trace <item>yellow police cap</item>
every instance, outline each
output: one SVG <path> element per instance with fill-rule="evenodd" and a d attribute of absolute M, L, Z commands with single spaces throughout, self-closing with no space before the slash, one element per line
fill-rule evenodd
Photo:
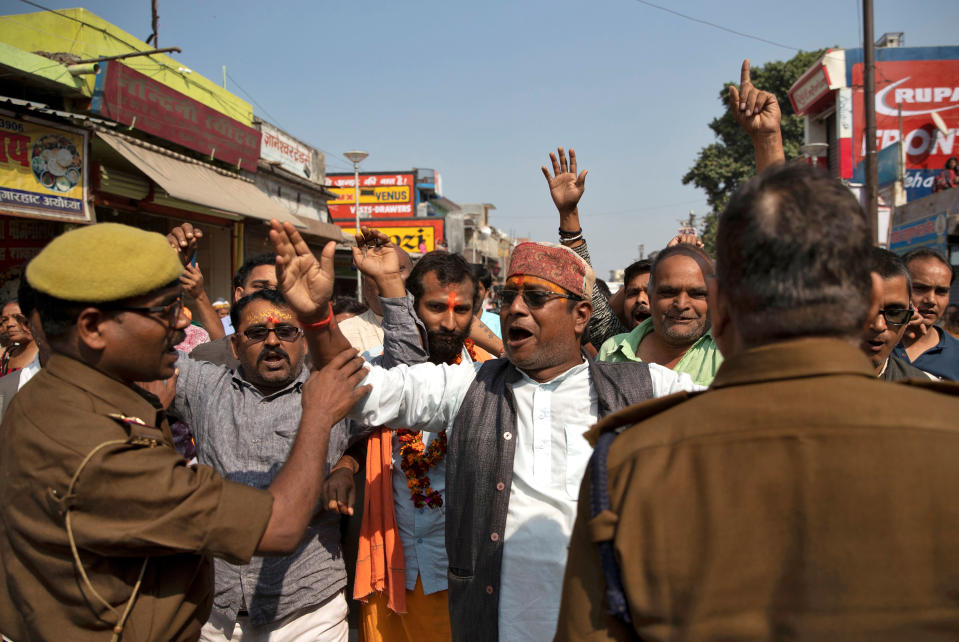
<path fill-rule="evenodd" d="M 177 279 L 184 270 L 176 252 L 163 235 L 116 223 L 100 223 L 71 230 L 55 238 L 26 267 L 26 277 L 29 284 L 38 291 L 63 300 L 85 302 L 106 302 L 146 294 Z"/>

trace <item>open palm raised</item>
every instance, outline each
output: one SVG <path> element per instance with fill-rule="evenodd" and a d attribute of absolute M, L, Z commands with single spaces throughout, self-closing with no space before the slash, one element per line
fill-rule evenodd
<path fill-rule="evenodd" d="M 335 250 L 335 243 L 331 241 L 323 248 L 319 262 L 297 231 L 290 222 L 281 223 L 274 219 L 270 221 L 271 229 L 269 235 L 277 253 L 276 266 L 278 288 L 301 321 L 309 324 L 328 317 L 328 305 L 333 291 L 334 281 L 333 258 Z"/>

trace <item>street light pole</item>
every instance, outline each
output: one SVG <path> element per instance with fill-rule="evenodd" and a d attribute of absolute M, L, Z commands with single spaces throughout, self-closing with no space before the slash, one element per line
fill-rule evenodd
<path fill-rule="evenodd" d="M 358 174 L 359 163 L 369 156 L 366 151 L 352 150 L 344 153 L 344 156 L 353 163 L 354 173 L 355 233 L 360 234 L 360 212 L 359 208 L 360 202 L 360 198 Z M 362 283 L 360 271 L 357 269 L 356 297 L 358 301 L 362 303 L 363 299 L 362 294 Z"/>

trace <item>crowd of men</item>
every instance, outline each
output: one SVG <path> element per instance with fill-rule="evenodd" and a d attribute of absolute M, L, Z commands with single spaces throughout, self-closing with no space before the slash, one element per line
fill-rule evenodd
<path fill-rule="evenodd" d="M 209 300 L 193 256 L 203 232 L 184 222 L 164 236 L 116 224 L 99 224 L 63 233 L 27 265 L 16 300 L 1 310 L 6 376 L 0 378 L 0 632 L 8 640 L 348 640 L 352 626 L 361 641 L 584 640 L 954 639 L 959 631 L 959 515 L 953 499 L 959 488 L 959 345 L 946 307 L 955 272 L 944 257 L 925 249 L 901 256 L 873 246 L 870 223 L 848 188 L 815 168 L 784 162 L 776 99 L 751 85 L 747 60 L 729 107 L 755 145 L 758 175 L 739 189 L 720 218 L 714 257 L 691 235 L 680 235 L 649 260 L 627 266 L 624 287 L 611 298 L 602 292 L 592 268 L 579 210 L 586 180 L 573 151 L 559 148 L 542 169 L 559 219 L 559 243 L 523 242 L 511 254 L 497 319 L 483 313 L 490 277 L 453 253 L 429 252 L 415 262 L 376 230 L 361 229 L 353 252 L 368 308 L 334 299 L 333 243 L 316 255 L 291 225 L 271 222 L 272 253 L 250 257 L 236 273 L 228 320 Z M 186 291 L 198 323 L 187 318 Z"/>

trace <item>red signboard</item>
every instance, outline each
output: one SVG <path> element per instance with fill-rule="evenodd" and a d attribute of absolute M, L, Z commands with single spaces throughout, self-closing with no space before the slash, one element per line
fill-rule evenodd
<path fill-rule="evenodd" d="M 819 62 L 807 71 L 802 77 L 793 84 L 788 93 L 791 103 L 796 114 L 803 114 L 820 100 L 829 94 L 830 80 L 828 70 L 825 64 Z"/>
<path fill-rule="evenodd" d="M 233 119 L 169 87 L 116 61 L 102 63 L 97 75 L 91 108 L 93 112 L 222 161 L 238 166 L 255 173 L 260 151 L 260 132 L 254 128 Z"/>
<path fill-rule="evenodd" d="M 882 149 L 895 144 L 899 140 L 898 105 L 902 107 L 902 127 L 906 153 L 906 170 L 916 170 L 907 174 L 907 188 L 931 187 L 934 171 L 942 168 L 948 158 L 959 151 L 956 141 L 956 122 L 959 117 L 959 60 L 910 60 L 906 61 L 876 61 L 876 97 L 877 148 Z M 854 163 L 859 164 L 865 156 L 863 85 L 864 81 L 863 64 L 856 64 L 852 67 L 853 103 L 855 127 L 853 145 Z M 950 125 L 947 135 L 938 131 L 932 120 L 932 113 L 938 113 Z M 924 185 L 912 185 L 918 181 Z"/>
<path fill-rule="evenodd" d="M 416 218 L 404 220 L 360 219 L 361 226 L 377 229 L 388 236 L 397 245 L 409 253 L 426 253 L 445 245 L 444 232 L 444 226 L 445 220 L 441 218 Z M 333 221 L 350 234 L 355 234 L 355 229 L 353 221 Z"/>
<path fill-rule="evenodd" d="M 360 173 L 359 177 L 360 197 L 360 218 L 400 218 L 415 216 L 415 182 L 413 173 L 369 174 Z M 355 220 L 355 212 L 354 174 L 326 174 L 326 186 L 338 197 L 328 202 L 329 213 L 332 220 L 340 219 Z"/>

